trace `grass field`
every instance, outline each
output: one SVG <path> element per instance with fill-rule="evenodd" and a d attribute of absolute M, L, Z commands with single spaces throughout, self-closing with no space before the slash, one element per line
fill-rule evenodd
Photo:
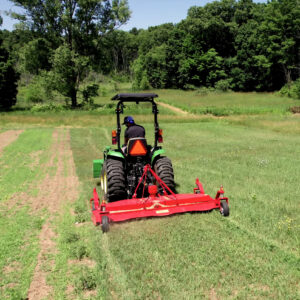
<path fill-rule="evenodd" d="M 196 176 L 201 180 L 207 193 L 213 195 L 222 183 L 230 202 L 230 217 L 224 218 L 216 211 L 206 214 L 187 214 L 114 224 L 108 234 L 102 235 L 101 230 L 92 225 L 88 202 L 98 181 L 93 179 L 91 169 L 92 159 L 99 158 L 104 147 L 110 144 L 110 131 L 116 125 L 113 116 L 94 113 L 66 112 L 60 114 L 42 113 L 33 115 L 22 113 L 1 114 L 0 125 L 0 137 L 8 130 L 24 129 L 17 139 L 0 151 L 0 247 L 0 299 L 9 299 L 133 299 L 300 299 L 300 219 L 299 215 L 300 173 L 300 121 L 299 116 L 271 111 L 256 115 L 232 115 L 220 118 L 200 115 L 181 115 L 165 109 L 160 118 L 160 124 L 164 131 L 164 147 L 173 164 L 179 192 L 192 192 Z M 160 91 L 161 99 L 183 109 L 180 103 L 189 97 L 191 92 L 176 98 L 173 91 Z M 146 127 L 147 137 L 151 143 L 153 129 L 152 116 L 140 114 L 136 119 Z M 282 107 L 295 104 L 274 102 L 274 107 Z M 218 103 L 227 103 L 227 93 L 223 100 L 221 95 Z M 265 95 L 265 103 L 272 100 L 273 95 Z M 253 98 L 258 108 L 262 104 Z"/>
<path fill-rule="evenodd" d="M 219 116 L 238 115 L 244 114 L 251 115 L 257 115 L 269 113 L 278 114 L 284 114 L 288 112 L 290 107 L 299 105 L 300 101 L 270 93 L 235 93 L 229 92 L 220 94 L 216 93 L 202 94 L 196 91 L 187 92 L 174 90 L 160 90 L 159 94 L 162 100 L 167 103 L 174 105 L 182 109 L 195 114 L 210 114 Z"/>

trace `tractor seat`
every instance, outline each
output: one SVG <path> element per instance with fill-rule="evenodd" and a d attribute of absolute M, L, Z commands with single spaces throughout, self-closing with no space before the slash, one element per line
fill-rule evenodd
<path fill-rule="evenodd" d="M 129 139 L 127 146 L 127 155 L 132 156 L 146 156 L 148 152 L 148 147 L 146 139 L 141 137 L 136 137 L 138 138 L 133 138 Z"/>

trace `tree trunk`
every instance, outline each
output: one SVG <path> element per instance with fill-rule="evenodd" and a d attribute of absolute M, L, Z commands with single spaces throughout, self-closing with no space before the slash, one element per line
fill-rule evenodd
<path fill-rule="evenodd" d="M 285 80 L 288 85 L 289 84 L 291 83 L 291 71 L 283 64 L 282 63 L 283 72 L 284 70 Z"/>
<path fill-rule="evenodd" d="M 76 108 L 77 106 L 77 90 L 74 88 L 72 88 L 71 95 L 72 108 Z"/>

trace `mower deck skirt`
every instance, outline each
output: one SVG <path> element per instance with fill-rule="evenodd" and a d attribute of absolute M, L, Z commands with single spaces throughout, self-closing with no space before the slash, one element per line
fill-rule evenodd
<path fill-rule="evenodd" d="M 215 209 L 220 209 L 221 198 L 212 199 L 208 194 L 179 194 L 164 196 L 158 195 L 154 197 L 130 199 L 108 203 L 102 202 L 100 205 L 98 195 L 94 188 L 94 196 L 91 200 L 92 204 L 92 219 L 94 224 L 98 225 L 102 223 L 102 217 L 107 216 L 111 222 L 118 222 L 136 218 L 153 217 L 157 217 L 170 215 L 180 213 L 198 211 L 209 211 Z"/>

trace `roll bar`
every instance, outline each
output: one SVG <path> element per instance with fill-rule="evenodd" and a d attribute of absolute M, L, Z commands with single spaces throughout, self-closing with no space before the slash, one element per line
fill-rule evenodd
<path fill-rule="evenodd" d="M 123 114 L 124 104 L 124 102 L 136 102 L 134 103 L 138 104 L 141 102 L 147 102 L 152 104 L 152 112 L 154 115 L 155 139 L 155 143 L 154 147 L 158 147 L 157 146 L 159 131 L 159 126 L 157 118 L 157 115 L 159 112 L 157 105 L 154 100 L 154 98 L 158 97 L 158 95 L 153 93 L 129 93 L 125 94 L 121 93 L 123 94 L 118 94 L 114 96 L 111 100 L 116 101 L 118 100 L 117 107 L 115 111 L 117 115 L 117 133 L 118 149 L 121 149 L 120 140 L 121 131 L 120 114 Z"/>

